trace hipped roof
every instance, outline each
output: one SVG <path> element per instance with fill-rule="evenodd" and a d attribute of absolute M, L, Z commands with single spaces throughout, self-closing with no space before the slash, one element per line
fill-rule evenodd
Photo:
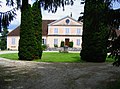
<path fill-rule="evenodd" d="M 43 20 L 42 23 L 42 35 L 45 36 L 48 34 L 48 24 L 56 20 Z M 16 28 L 7 35 L 9 36 L 20 36 L 20 26 L 19 26 Z"/>

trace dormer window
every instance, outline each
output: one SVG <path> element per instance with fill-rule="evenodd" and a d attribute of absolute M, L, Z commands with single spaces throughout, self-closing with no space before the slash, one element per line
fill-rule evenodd
<path fill-rule="evenodd" d="M 69 24 L 70 22 L 70 20 L 68 19 L 66 19 L 66 23 Z"/>

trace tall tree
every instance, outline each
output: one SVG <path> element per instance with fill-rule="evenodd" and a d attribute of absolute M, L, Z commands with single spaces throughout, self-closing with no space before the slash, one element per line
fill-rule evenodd
<path fill-rule="evenodd" d="M 85 3 L 84 14 L 83 27 L 83 31 L 82 42 L 83 40 L 82 46 L 82 50 L 80 56 L 81 54 L 81 59 L 86 61 L 93 62 L 104 62 L 106 58 L 107 54 L 107 46 L 108 32 L 109 32 L 108 30 L 107 19 L 104 18 L 107 18 L 108 8 L 108 4 L 103 1 L 105 0 L 86 0 Z"/>
<path fill-rule="evenodd" d="M 115 59 L 115 62 L 112 64 L 118 66 L 120 65 L 120 37 L 119 33 L 120 25 L 120 9 L 116 9 L 118 10 L 111 10 L 110 14 L 111 16 L 112 17 L 108 19 L 110 19 L 110 28 L 111 28 L 108 41 L 108 53 L 109 53 L 111 54 L 107 57 L 109 57 L 113 56 L 111 57 Z"/>
<path fill-rule="evenodd" d="M 7 48 L 7 39 L 8 29 L 7 28 L 3 28 L 3 31 L 1 31 L 0 42 L 0 49 L 2 50 L 6 50 Z"/>
<path fill-rule="evenodd" d="M 34 28 L 36 38 L 37 46 L 36 51 L 37 49 L 37 54 L 35 54 L 39 56 L 37 57 L 41 59 L 42 53 L 42 46 L 41 48 L 42 44 L 41 46 L 42 42 L 42 21 L 41 8 L 39 3 L 41 2 L 37 1 L 33 4 L 32 8 L 33 20 L 33 30 Z"/>
<path fill-rule="evenodd" d="M 35 34 L 35 32 L 33 28 L 33 17 L 31 9 L 31 7 L 30 5 L 26 6 L 26 9 L 25 7 L 23 11 L 23 6 L 22 9 L 21 18 L 20 33 L 19 49 L 19 53 L 18 53 L 20 61 L 21 60 L 32 60 L 36 58 L 36 47 L 37 45 L 36 40 L 34 32 Z"/>

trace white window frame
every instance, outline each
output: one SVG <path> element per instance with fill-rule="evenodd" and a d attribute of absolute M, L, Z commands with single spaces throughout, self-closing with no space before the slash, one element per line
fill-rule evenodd
<path fill-rule="evenodd" d="M 70 32 L 70 28 L 65 28 L 65 34 L 69 34 Z"/>
<path fill-rule="evenodd" d="M 79 34 L 81 34 L 81 29 L 79 28 L 78 27 L 76 33 Z"/>
<path fill-rule="evenodd" d="M 80 46 L 80 39 L 77 39 L 76 41 L 76 45 L 79 46 Z"/>
<path fill-rule="evenodd" d="M 54 28 L 54 34 L 58 34 L 58 28 Z"/>
<path fill-rule="evenodd" d="M 58 39 L 54 39 L 54 45 L 58 45 Z"/>
<path fill-rule="evenodd" d="M 46 44 L 46 39 L 42 39 L 42 44 Z"/>

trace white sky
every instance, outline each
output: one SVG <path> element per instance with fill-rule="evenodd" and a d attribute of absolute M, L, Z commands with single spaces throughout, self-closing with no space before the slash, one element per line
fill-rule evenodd
<path fill-rule="evenodd" d="M 50 19 L 49 20 L 55 19 L 53 20 L 60 19 L 66 16 L 70 16 L 70 15 L 72 11 L 72 17 L 77 20 L 80 15 L 80 13 L 84 11 L 84 5 L 81 5 L 80 2 L 82 0 L 75 0 L 74 5 L 73 6 L 69 5 L 70 6 L 65 6 L 65 11 L 63 11 L 63 8 L 58 8 L 57 12 L 55 13 L 50 13 L 52 12 L 48 13 L 49 12 L 42 9 L 42 19 L 48 19 L 46 20 Z M 17 11 L 17 14 L 16 19 L 13 20 L 8 28 L 9 30 L 10 31 L 14 29 L 18 26 L 20 25 L 20 21 L 21 15 L 20 11 L 21 10 Z M 1 3 L 2 7 L 0 7 L 0 12 L 3 11 L 1 12 L 5 12 L 11 9 L 12 9 L 12 7 L 10 8 L 11 7 L 6 7 L 5 3 L 3 4 L 2 2 L 2 5 Z M 115 9 L 120 8 L 120 3 L 118 4 L 119 3 L 114 3 L 113 6 Z M 31 3 L 35 0 L 29 0 L 30 4 Z M 0 1 L 4 2 L 7 0 L 0 0 Z"/>

